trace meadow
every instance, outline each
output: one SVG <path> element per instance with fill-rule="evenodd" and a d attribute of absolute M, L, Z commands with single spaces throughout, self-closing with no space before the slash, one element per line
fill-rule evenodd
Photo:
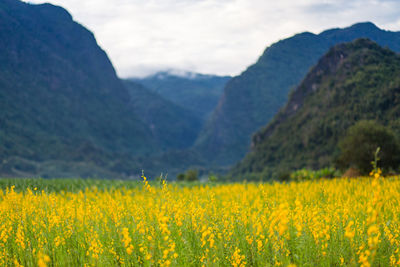
<path fill-rule="evenodd" d="M 400 266 L 400 177 L 383 178 L 378 171 L 370 177 L 325 179 L 310 181 L 282 183 L 199 184 L 191 186 L 183 186 L 174 183 L 150 184 L 144 176 L 142 182 L 86 180 L 0 179 L 0 266 L 212 266 Z"/>

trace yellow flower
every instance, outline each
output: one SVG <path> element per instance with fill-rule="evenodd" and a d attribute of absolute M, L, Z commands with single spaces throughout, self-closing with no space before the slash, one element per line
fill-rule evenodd
<path fill-rule="evenodd" d="M 48 255 L 42 254 L 40 253 L 38 256 L 38 263 L 37 263 L 39 267 L 45 267 L 48 265 L 46 264 L 50 262 L 50 257 Z"/>

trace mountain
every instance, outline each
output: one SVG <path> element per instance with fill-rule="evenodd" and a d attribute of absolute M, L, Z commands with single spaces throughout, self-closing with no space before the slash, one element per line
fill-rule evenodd
<path fill-rule="evenodd" d="M 131 96 L 131 106 L 135 114 L 136 114 L 150 127 L 150 133 L 158 143 L 158 150 L 163 151 L 174 149 L 182 149 L 190 147 L 194 143 L 201 128 L 202 122 L 193 112 L 175 104 L 156 93 L 132 81 L 126 80 L 124 84 Z"/>
<path fill-rule="evenodd" d="M 400 32 L 392 32 L 381 30 L 371 23 L 359 23 L 347 28 L 327 30 L 317 35 L 309 32 L 302 33 L 276 43 L 267 48 L 255 64 L 247 68 L 242 74 L 231 79 L 224 88 L 224 92 L 216 108 L 200 134 L 195 146 L 196 150 L 215 165 L 230 165 L 241 159 L 249 149 L 252 134 L 260 128 L 268 123 L 279 110 L 287 101 L 289 92 L 300 83 L 311 67 L 315 65 L 320 57 L 334 45 L 339 43 L 352 41 L 357 38 L 364 37 L 368 38 L 395 51 L 400 51 Z"/>
<path fill-rule="evenodd" d="M 117 76 L 113 67 L 105 52 L 97 45 L 94 35 L 82 26 L 75 22 L 66 10 L 49 4 L 33 5 L 14 0 L 1 0 L 0 5 L 0 107 L 0 175 L 24 176 L 29 175 L 54 176 L 105 176 L 111 178 L 122 173 L 116 166 L 120 160 L 130 159 L 134 156 L 157 152 L 159 143 L 154 141 L 151 129 L 137 114 L 129 92 Z M 131 171 L 141 172 L 135 162 L 128 160 Z"/>
<path fill-rule="evenodd" d="M 320 59 L 290 96 L 288 103 L 273 119 L 266 127 L 256 133 L 252 140 L 252 151 L 238 164 L 230 171 L 233 177 L 252 177 L 267 178 L 276 177 L 279 172 L 307 167 L 317 169 L 331 165 L 338 149 L 337 144 L 339 139 L 344 136 L 346 130 L 360 120 L 374 120 L 391 128 L 397 136 L 400 136 L 400 55 L 367 39 L 359 39 L 350 43 L 340 44 L 330 49 L 328 53 Z"/>
<path fill-rule="evenodd" d="M 214 110 L 223 91 L 224 86 L 231 77 L 227 76 L 223 76 L 207 75 L 189 72 L 163 71 L 144 78 L 131 78 L 130 80 L 140 83 L 172 102 L 190 111 L 201 119 L 206 120 L 211 112 Z"/>

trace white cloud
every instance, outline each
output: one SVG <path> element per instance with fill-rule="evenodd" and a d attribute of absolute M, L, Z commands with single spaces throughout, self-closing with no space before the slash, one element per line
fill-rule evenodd
<path fill-rule="evenodd" d="M 205 73 L 225 74 L 236 75 L 257 60 L 267 45 L 299 32 L 308 31 L 317 33 L 328 28 L 345 27 L 357 22 L 370 21 L 387 30 L 400 30 L 400 1 L 394 0 L 299 0 L 295 1 L 287 0 L 273 1 L 267 0 L 105 0 L 30 0 L 31 3 L 49 2 L 64 7 L 73 15 L 74 19 L 87 27 L 94 32 L 98 42 L 108 54 L 116 68 L 119 75 L 123 77 L 148 74 L 161 69 L 179 69 Z"/>

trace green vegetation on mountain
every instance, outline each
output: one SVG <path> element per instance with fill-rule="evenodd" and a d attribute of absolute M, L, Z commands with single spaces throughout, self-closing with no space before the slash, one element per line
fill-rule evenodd
<path fill-rule="evenodd" d="M 346 134 L 339 142 L 340 154 L 336 161 L 337 166 L 343 170 L 350 168 L 354 168 L 364 175 L 368 175 L 371 170 L 371 162 L 377 161 L 376 164 L 385 172 L 391 171 L 400 165 L 400 148 L 398 140 L 392 131 L 388 128 L 381 125 L 375 121 L 370 121 L 362 120 L 349 128 Z"/>
<path fill-rule="evenodd" d="M 287 39 L 282 40 L 268 47 L 255 64 L 251 66 L 240 75 L 231 79 L 227 84 L 218 105 L 196 141 L 196 150 L 213 163 L 219 165 L 227 165 L 232 164 L 241 159 L 250 148 L 250 142 L 252 134 L 268 123 L 279 110 L 287 102 L 289 91 L 299 84 L 311 67 L 317 63 L 318 59 L 334 45 L 343 42 L 348 42 L 361 37 L 370 38 L 382 46 L 386 46 L 395 51 L 400 51 L 400 33 L 381 30 L 371 23 L 360 23 L 344 29 L 334 29 L 323 32 L 317 35 L 308 32 L 299 34 Z"/>
<path fill-rule="evenodd" d="M 201 122 L 196 116 L 138 85 L 131 82 L 124 83 L 117 77 L 113 67 L 106 54 L 97 44 L 92 33 L 74 21 L 66 10 L 49 4 L 33 5 L 14 0 L 2 0 L 0 4 L 0 102 L 2 109 L 0 115 L 0 174 L 8 176 L 79 177 L 126 177 L 132 175 L 140 175 L 144 160 L 140 157 L 189 146 L 193 143 L 199 131 Z"/>
<path fill-rule="evenodd" d="M 173 72 L 160 72 L 144 78 L 131 78 L 130 80 L 135 81 L 142 84 L 146 87 L 174 103 L 190 111 L 202 120 L 206 120 L 211 112 L 214 110 L 223 91 L 225 85 L 231 77 L 227 76 L 223 76 L 207 75 L 187 72 L 189 73 L 175 74 Z"/>
<path fill-rule="evenodd" d="M 157 175 L 159 170 L 170 169 L 165 166 L 173 160 L 172 170 L 179 168 L 178 159 L 184 164 L 192 152 L 179 152 L 175 150 L 191 147 L 197 137 L 203 120 L 192 112 L 172 102 L 134 82 L 119 80 L 106 54 L 97 44 L 93 34 L 73 20 L 69 13 L 62 8 L 48 4 L 36 5 L 27 4 L 16 0 L 5 0 L 0 2 L 0 61 L 2 65 L 0 72 L 0 103 L 2 110 L 0 117 L 0 174 L 7 176 L 78 177 L 124 177 L 141 175 L 141 169 L 148 168 L 149 175 Z M 206 80 L 212 85 L 214 77 L 195 77 Z M 178 154 L 176 160 L 168 157 Z"/>
<path fill-rule="evenodd" d="M 252 143 L 252 151 L 230 171 L 232 176 L 245 178 L 258 177 L 277 177 L 281 172 L 303 168 L 316 169 L 331 166 L 340 152 L 338 143 L 345 135 L 347 129 L 361 120 L 374 120 L 392 130 L 398 138 L 400 131 L 400 56 L 388 49 L 381 47 L 377 44 L 367 39 L 360 39 L 353 42 L 337 45 L 328 52 L 308 74 L 302 82 L 290 96 L 289 102 L 274 118 L 268 125 L 253 136 Z"/>

